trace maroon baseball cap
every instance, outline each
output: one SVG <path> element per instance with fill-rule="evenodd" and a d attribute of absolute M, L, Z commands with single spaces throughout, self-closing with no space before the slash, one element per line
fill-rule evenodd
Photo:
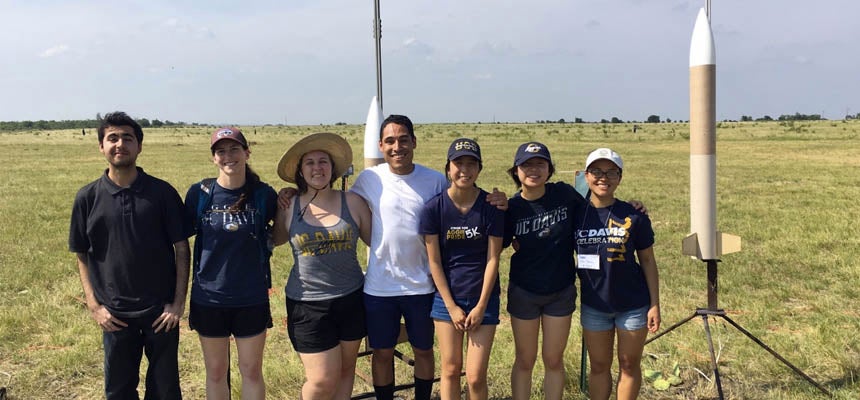
<path fill-rule="evenodd" d="M 210 148 L 214 148 L 214 147 L 218 141 L 226 139 L 232 140 L 238 143 L 244 147 L 242 148 L 248 148 L 247 141 L 239 128 L 233 127 L 223 127 L 215 129 L 211 136 L 211 143 Z"/>

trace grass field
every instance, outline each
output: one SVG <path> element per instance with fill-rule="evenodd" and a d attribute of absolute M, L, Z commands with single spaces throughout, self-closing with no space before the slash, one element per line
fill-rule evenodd
<path fill-rule="evenodd" d="M 721 123 L 718 128 L 718 223 L 720 230 L 743 237 L 743 251 L 725 256 L 721 264 L 719 301 L 730 317 L 829 389 L 837 399 L 860 399 L 860 271 L 856 259 L 860 244 L 860 121 Z M 101 333 L 86 311 L 74 259 L 67 247 L 69 213 L 76 190 L 99 176 L 106 164 L 98 150 L 95 132 L 69 131 L 0 133 L 0 147 L 5 165 L 0 171 L 0 367 L 0 386 L 9 387 L 9 399 L 91 399 L 103 397 Z M 680 254 L 680 241 L 689 232 L 689 132 L 686 124 L 642 124 L 634 135 L 631 124 L 437 124 L 417 126 L 416 162 L 440 170 L 444 165 L 445 150 L 452 139 L 462 136 L 478 138 L 486 158 L 478 185 L 514 193 L 514 185 L 504 176 L 517 145 L 527 140 L 540 140 L 550 147 L 557 167 L 556 180 L 573 181 L 573 171 L 581 168 L 587 153 L 595 147 L 610 146 L 623 156 L 626 168 L 618 197 L 639 199 L 647 204 L 657 236 L 655 248 L 660 273 L 664 327 L 680 320 L 707 303 L 705 265 Z M 721 319 L 711 324 L 726 397 L 734 399 L 819 399 L 822 394 Z M 702 322 L 698 318 L 646 347 L 643 368 L 669 373 L 677 362 L 683 383 L 661 392 L 645 382 L 641 399 L 713 399 L 716 395 Z M 151 174 L 171 182 L 183 196 L 190 183 L 216 174 L 208 149 L 208 129 L 202 128 L 147 129 L 138 163 Z M 277 248 L 273 260 L 275 289 L 271 303 L 277 326 L 269 331 L 264 367 L 270 398 L 297 398 L 303 378 L 302 367 L 285 334 L 283 288 L 291 263 L 289 247 Z M 252 148 L 251 165 L 275 188 L 283 186 L 274 169 L 282 153 L 301 136 L 322 130 L 344 134 L 356 151 L 356 169 L 361 167 L 363 126 L 307 126 L 303 127 L 244 127 Z M 204 367 L 196 335 L 183 323 L 180 347 L 182 389 L 187 399 L 204 398 Z M 489 380 L 491 398 L 508 399 L 513 349 L 510 324 L 504 315 L 493 350 Z M 580 328 L 574 323 L 565 357 L 568 378 L 566 399 L 585 399 L 579 392 Z M 533 398 L 540 398 L 541 364 L 537 363 Z M 502 283 L 506 287 L 509 253 L 505 251 L 501 268 Z M 410 372 L 398 365 L 398 382 L 412 381 Z M 359 373 L 370 376 L 369 359 L 360 359 Z M 234 396 L 238 399 L 238 367 L 233 367 Z M 357 378 L 356 393 L 372 389 Z"/>

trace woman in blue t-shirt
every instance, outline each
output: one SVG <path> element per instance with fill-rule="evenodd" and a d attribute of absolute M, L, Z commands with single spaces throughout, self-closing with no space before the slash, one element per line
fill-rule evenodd
<path fill-rule="evenodd" d="M 530 399 L 532 373 L 537 356 L 539 337 L 542 329 L 542 358 L 544 366 L 544 399 L 562 399 L 565 376 L 563 358 L 570 330 L 571 316 L 575 309 L 576 291 L 574 284 L 576 278 L 573 257 L 573 221 L 584 205 L 584 200 L 571 185 L 561 182 L 547 183 L 555 171 L 548 148 L 542 143 L 526 142 L 517 149 L 513 167 L 507 171 L 520 189 L 510 200 L 505 220 L 504 246 L 513 245 L 515 251 L 511 257 L 507 309 L 510 315 L 515 345 L 515 359 L 511 375 L 512 398 L 516 400 Z"/>
<path fill-rule="evenodd" d="M 617 399 L 635 399 L 638 395 L 642 380 L 640 363 L 647 332 L 657 332 L 661 323 L 658 274 L 653 248 L 654 234 L 649 217 L 627 203 L 615 198 L 614 193 L 621 182 L 623 163 L 621 157 L 611 149 L 599 148 L 590 153 L 586 162 L 585 176 L 590 190 L 587 204 L 580 222 L 575 231 L 578 267 L 581 289 L 581 323 L 590 360 L 589 391 L 590 399 L 608 399 L 612 391 L 612 379 L 610 370 L 613 360 L 613 346 L 617 337 L 620 374 L 617 386 Z"/>
<path fill-rule="evenodd" d="M 424 235 L 431 273 L 437 289 L 431 313 L 439 341 L 441 368 L 440 395 L 443 400 L 460 399 L 460 375 L 463 368 L 463 349 L 464 335 L 467 340 L 465 369 L 470 399 L 488 399 L 487 375 L 489 359 L 496 329 L 499 322 L 500 293 L 498 270 L 504 230 L 504 213 L 486 201 L 488 193 L 477 186 L 476 181 L 482 168 L 480 147 L 473 139 L 461 138 L 453 141 L 449 147 L 445 171 L 450 184 L 448 188 L 428 201 L 421 214 L 419 233 Z"/>
<path fill-rule="evenodd" d="M 267 329 L 273 327 L 269 303 L 271 241 L 269 237 L 269 225 L 275 216 L 276 194 L 270 186 L 261 182 L 259 177 L 247 163 L 250 156 L 249 144 L 240 130 L 233 127 L 218 128 L 212 133 L 210 142 L 213 161 L 219 172 L 217 178 L 204 180 L 190 187 L 185 198 L 186 211 L 193 220 L 196 233 L 189 321 L 191 329 L 198 331 L 206 370 L 206 398 L 229 399 L 229 339 L 231 335 L 235 338 L 242 381 L 242 399 L 265 399 L 265 385 L 262 373 L 262 361 Z"/>

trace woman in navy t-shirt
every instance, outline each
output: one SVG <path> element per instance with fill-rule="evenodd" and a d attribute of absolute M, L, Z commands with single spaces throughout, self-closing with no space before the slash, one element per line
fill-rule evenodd
<path fill-rule="evenodd" d="M 239 129 L 232 127 L 217 128 L 212 134 L 210 142 L 213 162 L 219 171 L 218 178 L 204 180 L 190 187 L 185 200 L 187 213 L 193 219 L 196 232 L 189 320 L 190 327 L 199 334 L 206 371 L 206 392 L 208 398 L 229 398 L 229 369 L 230 335 L 235 338 L 242 381 L 242 399 L 265 399 L 265 386 L 262 371 L 262 362 L 267 330 L 273 326 L 269 303 L 271 242 L 268 228 L 275 215 L 276 195 L 273 189 L 262 181 L 247 163 L 251 154 L 247 140 Z"/>
<path fill-rule="evenodd" d="M 599 148 L 590 153 L 586 162 L 585 176 L 591 192 L 582 218 L 575 230 L 578 272 L 581 288 L 581 323 L 590 360 L 589 391 L 590 399 L 608 399 L 612 390 L 611 369 L 614 343 L 617 337 L 620 372 L 617 387 L 617 399 L 632 399 L 638 396 L 642 378 L 640 363 L 647 332 L 656 332 L 660 325 L 659 288 L 657 267 L 653 251 L 654 233 L 648 216 L 636 210 L 628 203 L 615 198 L 614 194 L 621 181 L 623 164 L 620 156 L 609 148 Z"/>
<path fill-rule="evenodd" d="M 460 138 L 453 141 L 449 148 L 445 170 L 451 186 L 427 202 L 422 212 L 419 231 L 424 237 L 432 276 L 437 289 L 431 314 L 439 342 L 441 365 L 440 395 L 443 400 L 460 398 L 460 375 L 463 365 L 463 340 L 467 338 L 467 361 L 465 367 L 470 399 L 486 399 L 488 395 L 487 376 L 488 364 L 496 327 L 499 323 L 500 292 L 498 270 L 504 227 L 504 213 L 486 201 L 487 193 L 475 184 L 482 167 L 480 148 L 473 139 Z"/>
<path fill-rule="evenodd" d="M 543 143 L 529 142 L 520 145 L 516 153 L 513 167 L 507 171 L 520 189 L 510 200 L 505 222 L 504 246 L 513 245 L 515 252 L 511 255 L 507 310 L 510 315 L 516 353 L 511 375 L 512 399 L 519 400 L 530 399 L 532 375 L 538 352 L 539 336 L 542 336 L 542 359 L 544 366 L 544 399 L 562 399 L 565 376 L 563 358 L 570 330 L 571 316 L 575 309 L 576 291 L 574 284 L 576 276 L 573 257 L 573 222 L 584 206 L 584 199 L 572 186 L 563 182 L 547 182 L 553 176 L 554 168 L 548 148 Z"/>

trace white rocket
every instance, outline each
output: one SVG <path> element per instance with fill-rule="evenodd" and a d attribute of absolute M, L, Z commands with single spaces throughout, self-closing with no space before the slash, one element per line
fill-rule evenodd
<path fill-rule="evenodd" d="M 721 255 L 740 251 L 741 237 L 717 232 L 716 215 L 716 98 L 715 94 L 716 72 L 716 60 L 714 42 L 710 22 L 703 7 L 699 12 L 693 31 L 689 56 L 690 90 L 690 202 L 691 234 L 682 240 L 682 253 L 703 261 L 719 260 Z"/>
<path fill-rule="evenodd" d="M 364 137 L 364 167 L 366 168 L 377 165 L 385 161 L 379 148 L 380 128 L 383 120 L 382 115 L 382 111 L 376 96 L 373 96 L 367 116 Z"/>

